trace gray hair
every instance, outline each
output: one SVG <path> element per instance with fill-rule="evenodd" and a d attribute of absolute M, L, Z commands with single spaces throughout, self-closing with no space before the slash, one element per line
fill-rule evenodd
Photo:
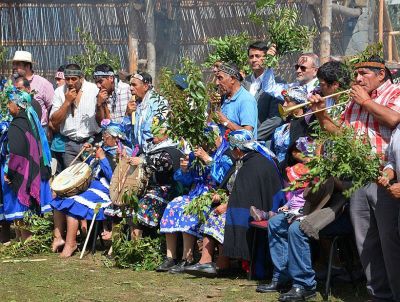
<path fill-rule="evenodd" d="M 304 56 L 310 58 L 312 60 L 313 64 L 316 68 L 319 68 L 320 66 L 320 60 L 317 54 L 313 53 L 305 53 L 300 56 L 302 57 Z"/>

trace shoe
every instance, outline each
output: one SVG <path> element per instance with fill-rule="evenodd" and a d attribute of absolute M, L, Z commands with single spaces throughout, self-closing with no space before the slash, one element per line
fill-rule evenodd
<path fill-rule="evenodd" d="M 213 278 L 217 276 L 217 271 L 215 263 L 211 262 L 210 263 L 206 263 L 202 264 L 198 263 L 193 265 L 184 267 L 184 272 L 191 275 L 199 277 L 204 277 Z"/>
<path fill-rule="evenodd" d="M 303 301 L 307 301 L 308 299 L 316 297 L 316 290 L 308 290 L 301 288 L 296 287 L 292 287 L 288 292 L 281 294 L 278 300 L 282 302 L 290 302 Z"/>
<path fill-rule="evenodd" d="M 177 264 L 177 260 L 169 257 L 165 257 L 163 263 L 156 268 L 156 272 L 166 272 L 170 270 L 170 268 L 174 267 Z"/>
<path fill-rule="evenodd" d="M 268 218 L 268 214 L 265 212 L 253 206 L 251 206 L 250 209 L 250 216 L 255 220 L 253 221 L 258 221 L 267 220 Z"/>
<path fill-rule="evenodd" d="M 280 284 L 276 281 L 272 281 L 268 284 L 259 284 L 256 289 L 256 292 L 265 293 L 276 292 L 286 290 L 287 290 L 291 287 L 287 286 L 287 284 Z"/>
<path fill-rule="evenodd" d="M 185 259 L 183 259 L 183 260 L 174 266 L 169 269 L 169 272 L 173 274 L 177 274 L 182 273 L 184 272 L 184 268 L 188 266 L 190 266 L 194 264 L 194 261 L 192 261 L 190 262 Z"/>

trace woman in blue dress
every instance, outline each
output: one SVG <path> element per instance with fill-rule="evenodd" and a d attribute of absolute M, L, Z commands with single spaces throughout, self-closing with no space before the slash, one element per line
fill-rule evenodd
<path fill-rule="evenodd" d="M 95 209 L 97 204 L 100 204 L 100 208 L 96 216 L 95 220 L 105 220 L 104 211 L 111 203 L 109 192 L 109 187 L 115 165 L 114 159 L 116 158 L 119 142 L 124 141 L 126 137 L 120 124 L 111 123 L 108 119 L 102 122 L 103 134 L 103 146 L 96 151 L 96 160 L 91 161 L 95 165 L 92 172 L 94 176 L 88 189 L 80 194 L 66 198 L 57 197 L 50 203 L 54 210 L 54 238 L 52 246 L 54 253 L 63 248 L 60 257 L 65 258 L 70 257 L 75 251 L 77 247 L 76 235 L 78 230 L 79 220 L 89 220 L 93 219 Z M 126 148 L 128 156 L 130 156 L 131 149 Z M 67 226 L 65 239 L 64 241 L 65 225 L 65 221 Z M 89 148 L 92 146 L 85 146 Z"/>
<path fill-rule="evenodd" d="M 24 217 L 28 212 L 39 214 L 51 211 L 50 203 L 51 199 L 51 192 L 49 184 L 50 172 L 50 162 L 51 158 L 49 145 L 44 130 L 41 125 L 40 118 L 32 105 L 32 99 L 30 94 L 17 90 L 12 86 L 7 86 L 6 91 L 8 98 L 8 109 L 12 119 L 9 125 L 8 130 L 4 128 L 7 124 L 3 124 L 2 138 L 1 167 L 1 182 L 2 200 L 3 204 L 0 208 L 0 215 L 6 221 L 18 221 L 18 225 L 22 226 Z M 22 240 L 26 239 L 32 234 L 22 227 L 17 229 L 17 235 L 20 235 Z"/>
<path fill-rule="evenodd" d="M 207 192 L 212 188 L 216 188 L 219 183 L 223 180 L 225 175 L 231 167 L 233 163 L 227 141 L 218 135 L 216 141 L 216 148 L 208 154 L 204 149 L 198 148 L 188 157 L 181 159 L 180 168 L 175 172 L 174 177 L 175 180 L 180 182 L 185 186 L 192 188 L 187 195 L 180 196 L 172 200 L 168 205 L 164 213 L 160 223 L 160 232 L 166 234 L 167 250 L 166 260 L 157 268 L 159 272 L 168 271 L 172 273 L 179 273 L 183 272 L 184 267 L 193 264 L 193 248 L 196 237 L 201 237 L 199 220 L 196 215 L 184 215 L 184 207 L 188 204 L 195 198 Z M 177 262 L 176 249 L 177 236 L 179 232 L 183 234 L 183 254 L 182 261 Z M 195 156 L 205 164 L 202 174 L 196 166 L 191 167 Z M 211 126 L 214 131 L 219 134 L 219 130 L 217 126 Z"/>

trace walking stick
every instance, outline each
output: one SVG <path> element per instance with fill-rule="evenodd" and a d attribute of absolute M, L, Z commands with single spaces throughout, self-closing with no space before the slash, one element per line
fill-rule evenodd
<path fill-rule="evenodd" d="M 88 232 L 85 241 L 83 249 L 80 256 L 80 259 L 82 259 L 84 254 L 90 237 L 91 231 L 92 231 L 95 220 L 96 217 L 99 211 L 101 204 L 102 203 L 97 203 L 95 209 L 94 208 L 94 213 Z"/>

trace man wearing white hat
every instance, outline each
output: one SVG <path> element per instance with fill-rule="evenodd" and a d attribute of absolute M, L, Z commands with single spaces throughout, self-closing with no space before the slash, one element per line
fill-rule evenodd
<path fill-rule="evenodd" d="M 48 122 L 48 112 L 51 107 L 54 95 L 54 90 L 52 85 L 49 81 L 35 73 L 32 68 L 33 61 L 32 60 L 32 53 L 25 51 L 16 51 L 12 60 L 13 76 L 14 78 L 23 77 L 29 81 L 31 89 L 35 91 L 34 99 L 38 101 L 42 109 L 42 114 L 41 123 L 43 127 L 47 126 Z"/>

